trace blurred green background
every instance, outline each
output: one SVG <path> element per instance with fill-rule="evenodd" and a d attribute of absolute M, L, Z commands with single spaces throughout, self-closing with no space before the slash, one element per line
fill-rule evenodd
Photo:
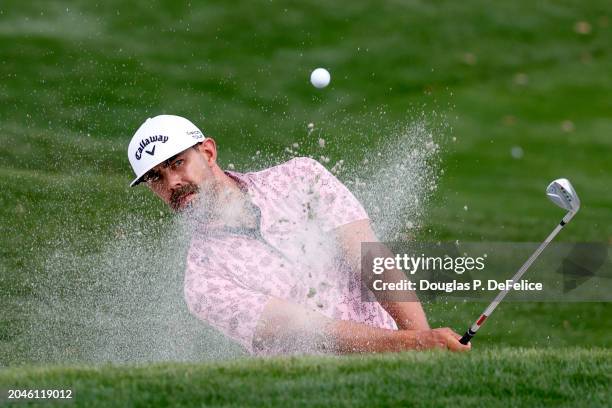
<path fill-rule="evenodd" d="M 353 165 L 388 136 L 385 129 L 425 117 L 429 122 L 443 122 L 444 133 L 434 135 L 442 147 L 442 175 L 419 237 L 425 239 L 492 241 L 542 241 L 562 214 L 543 197 L 543 190 L 549 181 L 562 176 L 571 179 L 583 200 L 583 209 L 559 240 L 612 242 L 611 204 L 612 92 L 612 12 L 609 1 L 393 1 L 375 2 L 285 1 L 187 2 L 165 1 L 7 1 L 0 3 L 0 219 L 2 231 L 0 238 L 0 341 L 3 365 L 28 362 L 28 345 L 17 340 L 30 323 L 31 304 L 37 301 L 31 285 L 46 273 L 45 262 L 54 250 L 67 248 L 83 254 L 99 251 L 113 238 L 117 220 L 129 218 L 145 223 L 169 216 L 167 210 L 145 188 L 127 188 L 132 176 L 125 150 L 134 131 L 146 117 L 172 112 L 189 118 L 218 141 L 221 165 L 249 171 L 258 165 L 251 158 L 258 150 L 282 159 L 285 147 L 307 136 L 307 123 L 313 123 L 330 146 L 330 166 L 341 158 Z M 479 340 L 483 346 L 609 346 L 612 342 L 609 304 L 508 304 L 503 305 Z M 481 305 L 452 306 L 427 305 L 432 325 L 449 325 L 461 332 L 481 310 Z M 321 91 L 312 87 L 308 80 L 311 70 L 321 65 L 331 70 L 332 84 Z"/>

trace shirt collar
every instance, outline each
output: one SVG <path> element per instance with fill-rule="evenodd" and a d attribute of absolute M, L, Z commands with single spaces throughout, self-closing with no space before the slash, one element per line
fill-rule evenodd
<path fill-rule="evenodd" d="M 248 191 L 248 179 L 246 175 L 246 174 L 227 170 L 223 172 L 232 179 L 237 182 L 240 189 L 244 191 Z"/>

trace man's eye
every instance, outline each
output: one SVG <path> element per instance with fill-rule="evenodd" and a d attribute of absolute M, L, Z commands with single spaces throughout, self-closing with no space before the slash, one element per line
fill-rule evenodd
<path fill-rule="evenodd" d="M 172 165 L 173 168 L 176 168 L 182 165 L 183 164 L 183 160 L 181 159 L 179 159 L 175 161 Z"/>

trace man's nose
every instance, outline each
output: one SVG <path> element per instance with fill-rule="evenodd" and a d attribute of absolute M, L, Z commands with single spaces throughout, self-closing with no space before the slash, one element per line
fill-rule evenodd
<path fill-rule="evenodd" d="M 180 175 L 176 172 L 170 171 L 167 175 L 167 182 L 168 188 L 172 191 L 176 190 L 184 185 L 184 183 Z"/>

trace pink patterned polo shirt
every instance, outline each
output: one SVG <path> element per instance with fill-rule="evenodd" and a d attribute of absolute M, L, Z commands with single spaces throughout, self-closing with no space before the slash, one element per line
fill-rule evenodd
<path fill-rule="evenodd" d="M 295 158 L 283 164 L 257 172 L 247 173 L 227 172 L 246 192 L 259 215 L 259 228 L 249 231 L 218 228 L 202 225 L 194 233 L 188 254 L 184 286 L 185 297 L 190 312 L 240 344 L 251 354 L 260 354 L 253 346 L 254 332 L 265 305 L 271 297 L 276 297 L 319 312 L 332 319 L 354 321 L 382 328 L 397 329 L 395 322 L 378 302 L 361 302 L 359 271 L 355 271 L 344 262 L 334 239 L 333 229 L 368 217 L 364 209 L 347 188 L 318 162 L 309 158 Z"/>

